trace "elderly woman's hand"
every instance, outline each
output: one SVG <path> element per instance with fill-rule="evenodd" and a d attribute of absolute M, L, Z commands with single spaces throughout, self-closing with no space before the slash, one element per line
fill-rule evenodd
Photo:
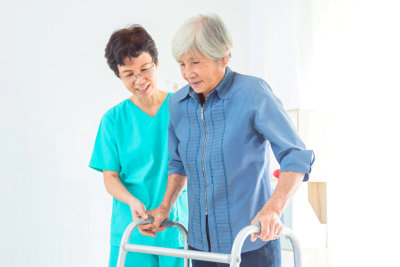
<path fill-rule="evenodd" d="M 280 220 L 280 215 L 278 211 L 274 208 L 267 205 L 262 208 L 262 210 L 258 212 L 256 216 L 251 223 L 252 224 L 259 220 L 261 227 L 261 232 L 259 235 L 253 234 L 251 236 L 251 241 L 254 242 L 258 237 L 263 241 L 273 240 L 278 238 L 282 232 L 284 228 Z"/>
<path fill-rule="evenodd" d="M 152 210 L 147 211 L 147 214 L 153 216 L 154 220 L 152 224 L 142 225 L 139 228 L 139 232 L 143 235 L 152 237 L 156 237 L 156 233 L 164 230 L 167 228 L 164 226 L 160 226 L 160 225 L 164 220 L 168 219 L 170 211 L 169 209 L 163 206 L 160 206 Z"/>

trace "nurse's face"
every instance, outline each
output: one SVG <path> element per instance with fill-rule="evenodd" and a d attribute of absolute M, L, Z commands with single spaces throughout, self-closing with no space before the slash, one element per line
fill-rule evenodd
<path fill-rule="evenodd" d="M 124 59 L 124 65 L 118 65 L 119 75 L 126 88 L 136 97 L 141 98 L 145 98 L 150 96 L 154 94 L 157 89 L 157 71 L 158 65 L 159 64 L 155 65 L 151 56 L 148 52 L 143 52 L 137 57 L 128 57 Z"/>
<path fill-rule="evenodd" d="M 200 52 L 196 50 L 189 50 L 187 53 L 182 55 L 178 60 L 180 67 L 181 73 L 183 77 L 189 84 L 196 93 L 202 93 L 206 98 L 212 90 L 214 90 L 223 78 L 225 74 L 225 69 L 228 63 L 229 57 L 216 61 L 216 62 L 205 56 Z"/>

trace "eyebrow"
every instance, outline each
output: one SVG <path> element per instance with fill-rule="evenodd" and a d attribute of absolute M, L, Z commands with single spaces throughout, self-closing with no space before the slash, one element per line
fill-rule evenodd
<path fill-rule="evenodd" d="M 201 60 L 197 57 L 193 56 L 188 59 L 189 60 Z M 184 61 L 177 60 L 178 63 L 180 63 Z"/>
<path fill-rule="evenodd" d="M 149 65 L 153 63 L 144 63 L 144 64 L 139 67 L 141 68 L 145 66 L 145 65 Z M 120 73 L 130 72 L 134 72 L 131 70 L 125 70 Z M 125 66 L 124 64 L 123 66 Z"/>

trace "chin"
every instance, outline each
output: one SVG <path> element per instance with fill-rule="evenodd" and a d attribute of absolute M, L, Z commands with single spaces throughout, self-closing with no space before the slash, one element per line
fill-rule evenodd
<path fill-rule="evenodd" d="M 193 91 L 198 94 L 201 94 L 205 92 L 205 90 L 199 89 L 200 88 L 194 89 L 192 86 Z"/>

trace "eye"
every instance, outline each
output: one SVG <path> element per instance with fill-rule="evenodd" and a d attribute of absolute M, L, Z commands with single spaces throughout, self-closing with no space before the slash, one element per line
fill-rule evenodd
<path fill-rule="evenodd" d="M 184 67 L 186 65 L 184 63 L 180 63 L 180 67 Z"/>
<path fill-rule="evenodd" d="M 195 62 L 192 63 L 194 64 L 199 64 L 200 62 L 199 61 L 195 61 Z"/>
<path fill-rule="evenodd" d="M 151 67 L 153 66 L 148 66 L 146 67 L 142 69 L 141 68 L 141 72 L 145 72 L 153 68 Z"/>

